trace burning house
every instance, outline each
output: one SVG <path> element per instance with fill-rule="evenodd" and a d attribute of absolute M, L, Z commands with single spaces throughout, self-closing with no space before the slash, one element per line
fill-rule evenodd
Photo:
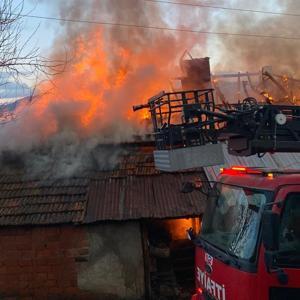
<path fill-rule="evenodd" d="M 180 192 L 182 183 L 203 173 L 196 170 L 172 174 L 156 172 L 151 151 L 139 146 L 123 150 L 121 144 L 131 142 L 134 135 L 144 136 L 147 131 L 149 114 L 144 112 L 133 114 L 131 106 L 139 99 L 143 99 L 169 85 L 169 79 L 173 77 L 178 56 L 185 48 L 187 38 L 168 34 L 156 34 L 140 28 L 129 27 L 119 30 L 80 23 L 73 27 L 65 23 L 56 39 L 52 58 L 65 57 L 66 51 L 71 59 L 64 72 L 53 76 L 50 82 L 41 82 L 36 89 L 37 96 L 15 114 L 2 114 L 0 133 L 0 258 L 0 299 L 134 299 L 184 296 L 194 285 L 193 249 L 186 237 L 186 229 L 191 227 L 198 232 L 206 197 L 198 192 L 184 194 Z M 143 2 L 134 0 L 90 1 L 89 5 L 78 1 L 62 2 L 61 13 L 66 18 L 93 17 L 96 11 L 107 14 L 116 21 L 133 20 L 149 23 L 155 20 L 163 23 L 158 7 L 146 8 Z M 112 149 L 100 145 L 115 145 Z"/>
<path fill-rule="evenodd" d="M 48 179 L 28 178 L 19 173 L 1 174 L 0 181 L 0 243 L 1 247 L 0 290 L 1 299 L 140 299 L 147 298 L 158 299 L 165 297 L 185 297 L 193 286 L 193 248 L 186 238 L 186 231 L 189 227 L 199 232 L 201 214 L 205 205 L 205 196 L 198 192 L 184 194 L 180 192 L 183 182 L 205 175 L 198 170 L 178 173 L 161 173 L 154 169 L 152 147 L 136 145 L 131 147 L 112 171 L 93 172 L 85 176 L 75 176 L 67 178 Z"/>
<path fill-rule="evenodd" d="M 183 34 L 176 35 L 169 31 L 148 31 L 143 26 L 165 26 L 170 22 L 163 19 L 159 6 L 135 0 L 75 1 L 61 1 L 61 15 L 66 20 L 93 18 L 100 13 L 119 24 L 131 22 L 129 27 L 101 27 L 93 23 L 81 22 L 77 24 L 65 22 L 61 29 L 62 34 L 57 36 L 52 58 L 65 57 L 65 51 L 72 57 L 64 73 L 54 75 L 50 82 L 43 82 L 37 86 L 37 94 L 27 106 L 26 101 L 17 110 L 0 107 L 0 169 L 0 299 L 150 299 L 185 298 L 194 286 L 194 249 L 186 237 L 186 230 L 192 227 L 196 233 L 200 230 L 202 214 L 205 208 L 206 196 L 197 191 L 187 194 L 181 192 L 182 184 L 197 177 L 214 180 L 218 172 L 216 166 L 170 173 L 157 171 L 154 167 L 152 151 L 154 145 L 143 141 L 149 124 L 149 113 L 141 111 L 133 114 L 131 106 L 170 86 L 170 78 L 174 78 L 181 67 L 184 74 L 179 78 L 180 88 L 187 89 L 212 88 L 216 90 L 218 103 L 228 104 L 232 96 L 228 96 L 234 89 L 238 99 L 243 93 L 247 96 L 261 92 L 261 87 L 253 83 L 252 73 L 234 74 L 234 80 L 223 86 L 223 80 L 228 74 L 211 75 L 209 59 L 182 59 L 178 68 L 178 57 L 185 49 L 194 47 L 196 39 Z M 266 88 L 270 83 L 280 89 L 280 96 L 298 82 L 289 77 L 277 78 L 269 69 L 263 74 L 254 73 L 254 77 L 263 75 L 263 84 Z M 231 52 L 232 43 L 221 54 L 226 57 L 227 67 L 236 67 L 237 58 L 233 59 L 232 55 L 244 55 L 245 51 L 236 52 L 240 44 Z M 257 43 L 245 44 L 247 52 L 257 49 Z M 293 55 L 286 55 L 286 48 L 283 42 L 277 48 L 283 49 L 284 57 L 289 60 Z M 140 143 L 131 144 L 133 135 L 142 136 Z M 265 56 L 259 54 L 259 63 L 264 62 Z M 204 12 L 202 18 L 197 17 L 197 27 L 200 19 L 206 20 Z M 256 59 L 247 55 L 251 64 Z M 294 99 L 294 93 L 289 93 L 289 99 Z M 230 164 L 230 159 L 226 156 L 225 163 Z M 132 26 L 133 21 L 142 26 Z M 264 49 L 270 51 L 269 43 Z M 271 63 L 277 62 L 277 56 Z"/>
<path fill-rule="evenodd" d="M 98 108 L 78 117 L 77 123 L 64 117 L 70 108 L 72 113 L 78 109 L 64 103 L 59 105 L 61 112 L 54 105 L 53 112 L 59 113 L 53 128 L 51 122 L 45 127 L 56 132 L 62 124 L 67 127 L 48 137 L 41 147 L 1 152 L 0 195 L 0 254 L 1 259 L 0 276 L 0 296 L 4 299 L 18 298 L 41 299 L 163 299 L 170 297 L 181 299 L 188 297 L 194 285 L 194 248 L 186 236 L 186 230 L 192 228 L 197 233 L 200 229 L 201 217 L 205 208 L 206 196 L 197 191 L 187 194 L 182 193 L 182 184 L 195 178 L 215 180 L 219 167 L 207 167 L 203 169 L 191 169 L 174 173 L 160 172 L 154 168 L 153 143 L 142 138 L 140 142 L 124 143 L 116 142 L 116 132 L 111 123 L 99 129 L 103 136 L 100 140 L 105 141 L 105 137 L 113 138 L 114 144 L 99 145 L 99 138 L 95 140 L 79 136 L 93 125 L 99 115 Z M 182 60 L 181 65 L 187 76 L 179 78 L 183 87 L 194 90 L 201 83 L 202 88 L 212 88 L 209 59 Z M 214 82 L 218 91 L 217 100 L 225 103 L 221 88 Z M 230 165 L 233 158 L 223 149 L 226 164 Z M 139 120 L 147 123 L 148 114 L 139 113 Z M 265 161 L 267 166 L 276 158 L 267 154 Z M 250 164 L 254 161 L 252 157 L 244 165 Z M 129 116 L 124 131 L 128 129 Z M 74 125 L 78 132 L 74 137 Z M 50 111 L 47 104 L 46 117 Z"/>

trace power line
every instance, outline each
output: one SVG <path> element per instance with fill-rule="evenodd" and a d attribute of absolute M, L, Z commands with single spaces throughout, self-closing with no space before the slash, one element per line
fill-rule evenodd
<path fill-rule="evenodd" d="M 249 34 L 245 33 L 232 33 L 228 32 L 206 31 L 193 29 L 168 27 L 158 26 L 143 25 L 135 24 L 120 23 L 91 20 L 70 19 L 54 17 L 42 16 L 29 14 L 20 15 L 18 16 L 29 18 L 42 19 L 55 21 L 75 23 L 98 24 L 96 25 L 112 26 L 132 28 L 148 29 L 168 31 L 176 32 L 191 33 L 196 33 L 210 35 L 229 36 L 242 37 L 265 38 L 277 39 L 290 40 L 300 40 L 300 37 L 294 36 L 272 35 Z M 149 0 L 144 0 L 147 1 Z"/>
<path fill-rule="evenodd" d="M 143 1 L 155 3 L 170 4 L 184 6 L 197 7 L 208 8 L 224 10 L 235 11 L 242 12 L 246 12 L 257 13 L 274 15 L 281 16 L 285 16 L 300 17 L 300 14 L 292 13 L 286 13 L 270 11 L 258 10 L 247 9 L 237 8 L 233 8 L 221 6 L 214 6 L 214 5 L 190 3 L 176 2 L 164 0 L 145 0 Z"/>

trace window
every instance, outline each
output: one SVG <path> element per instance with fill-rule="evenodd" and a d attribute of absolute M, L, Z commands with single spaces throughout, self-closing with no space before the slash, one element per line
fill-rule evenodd
<path fill-rule="evenodd" d="M 243 259 L 251 259 L 255 253 L 263 206 L 266 202 L 268 192 L 254 190 L 223 184 L 218 184 L 215 188 L 217 192 L 216 196 L 210 198 L 207 210 L 204 215 L 202 231 L 200 236 L 209 243 L 233 255 Z"/>

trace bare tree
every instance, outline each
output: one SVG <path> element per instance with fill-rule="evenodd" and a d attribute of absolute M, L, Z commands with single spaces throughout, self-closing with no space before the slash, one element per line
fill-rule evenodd
<path fill-rule="evenodd" d="M 16 81 L 20 82 L 20 78 L 36 76 L 41 73 L 48 75 L 52 75 L 59 72 L 62 72 L 66 61 L 56 61 L 45 58 L 40 55 L 40 49 L 37 47 L 29 47 L 30 42 L 37 29 L 29 36 L 24 41 L 22 26 L 23 28 L 23 19 L 27 14 L 23 14 L 24 8 L 24 0 L 20 0 L 17 4 L 14 0 L 1 0 L 0 3 L 0 74 L 7 74 Z M 2 86 L 5 82 L 0 83 Z"/>

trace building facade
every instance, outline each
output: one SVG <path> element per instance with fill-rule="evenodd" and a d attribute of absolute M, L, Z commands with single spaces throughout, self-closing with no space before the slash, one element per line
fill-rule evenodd
<path fill-rule="evenodd" d="M 197 176 L 204 176 L 200 171 L 171 174 L 157 172 L 154 168 L 152 155 L 147 153 L 126 155 L 116 170 L 90 174 L 86 176 L 70 178 L 42 179 L 31 178 L 20 174 L 0 175 L 0 299 L 149 299 L 158 299 L 159 295 L 178 295 L 180 286 L 185 284 L 188 273 L 193 281 L 193 253 L 190 246 L 185 243 L 185 230 L 191 227 L 199 231 L 199 217 L 203 212 L 206 198 L 198 192 L 184 194 L 180 192 L 182 183 Z M 176 253 L 182 248 L 186 252 L 186 262 L 181 266 Z"/>

